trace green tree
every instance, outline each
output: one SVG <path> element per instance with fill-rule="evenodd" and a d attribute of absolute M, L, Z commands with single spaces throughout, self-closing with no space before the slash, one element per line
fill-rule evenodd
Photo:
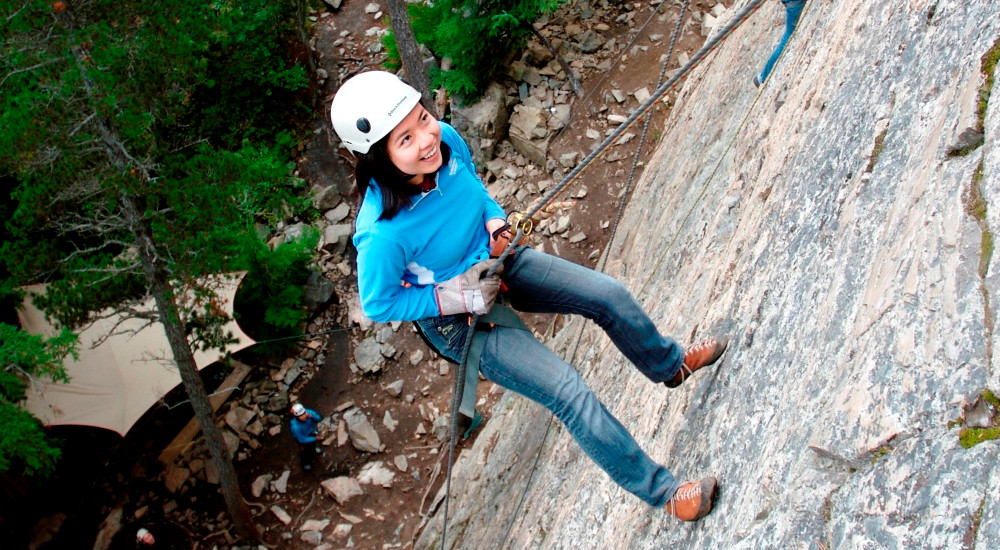
<path fill-rule="evenodd" d="M 68 329 L 50 339 L 24 333 L 11 325 L 0 323 L 0 427 L 0 472 L 12 472 L 45 477 L 51 474 L 60 455 L 57 443 L 45 433 L 41 423 L 18 404 L 26 398 L 26 379 L 44 379 L 66 382 L 67 378 L 63 366 L 63 359 L 68 356 L 75 356 L 76 337 Z"/>
<path fill-rule="evenodd" d="M 274 221 L 304 206 L 292 193 L 297 185 L 287 161 L 291 140 L 280 128 L 293 113 L 294 95 L 306 82 L 303 70 L 283 58 L 283 50 L 294 37 L 294 1 L 220 0 L 211 3 L 193 0 L 54 2 L 27 0 L 2 7 L 6 28 L 0 47 L 0 174 L 12 189 L 0 256 L 14 284 L 49 281 L 48 293 L 36 303 L 64 326 L 73 327 L 110 308 L 163 324 L 179 372 L 219 474 L 223 496 L 239 536 L 247 540 L 260 539 L 192 358 L 192 346 L 219 348 L 228 338 L 218 330 L 225 320 L 210 287 L 201 283 L 210 275 L 235 270 L 245 265 L 254 223 Z M 146 295 L 155 298 L 156 312 L 140 312 L 133 307 Z M 177 299 L 193 291 L 196 301 Z"/>
<path fill-rule="evenodd" d="M 235 298 L 234 314 L 242 329 L 257 341 L 254 351 L 261 356 L 279 353 L 294 344 L 297 337 L 302 335 L 302 329 L 310 313 L 303 307 L 305 285 L 310 275 L 310 264 L 320 235 L 316 230 L 305 232 L 301 238 L 282 244 L 273 250 L 259 239 L 248 244 L 246 263 L 242 267 L 247 274 Z"/>
<path fill-rule="evenodd" d="M 425 44 L 440 58 L 451 58 L 451 70 L 431 72 L 435 86 L 442 86 L 467 102 L 476 100 L 517 51 L 522 50 L 528 38 L 536 33 L 532 24 L 545 14 L 553 13 L 565 0 L 440 0 L 423 4 L 411 4 L 410 9 L 413 30 L 418 42 Z"/>

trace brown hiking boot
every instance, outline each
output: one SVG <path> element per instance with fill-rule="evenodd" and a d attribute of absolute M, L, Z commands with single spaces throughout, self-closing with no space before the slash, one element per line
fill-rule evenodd
<path fill-rule="evenodd" d="M 697 370 L 715 363 L 721 356 L 728 346 L 728 338 L 723 336 L 708 338 L 685 350 L 683 362 L 677 374 L 671 379 L 663 383 L 668 387 L 673 389 L 679 386 Z"/>
<path fill-rule="evenodd" d="M 668 513 L 683 521 L 695 521 L 707 515 L 712 509 L 717 483 L 716 477 L 706 477 L 699 481 L 689 482 L 681 485 L 667 503 L 665 507 Z"/>

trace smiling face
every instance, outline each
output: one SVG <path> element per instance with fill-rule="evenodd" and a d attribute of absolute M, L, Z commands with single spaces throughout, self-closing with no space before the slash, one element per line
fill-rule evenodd
<path fill-rule="evenodd" d="M 397 168 L 405 173 L 415 175 L 409 182 L 416 184 L 422 183 L 425 175 L 435 173 L 442 166 L 442 157 L 440 149 L 441 137 L 440 125 L 421 104 L 417 104 L 409 114 L 391 131 L 388 137 L 387 150 L 390 159 Z"/>

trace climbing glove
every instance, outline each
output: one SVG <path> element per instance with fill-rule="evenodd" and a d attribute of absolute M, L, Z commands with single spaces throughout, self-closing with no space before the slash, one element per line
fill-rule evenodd
<path fill-rule="evenodd" d="M 441 315 L 448 315 L 466 313 L 481 315 L 487 313 L 494 303 L 501 284 L 500 277 L 503 271 L 502 263 L 493 276 L 485 277 L 495 260 L 484 260 L 473 265 L 464 273 L 446 281 L 435 285 L 435 295 L 439 309 Z"/>

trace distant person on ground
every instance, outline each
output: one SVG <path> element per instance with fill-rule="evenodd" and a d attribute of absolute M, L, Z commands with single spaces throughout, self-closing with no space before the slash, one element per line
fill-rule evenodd
<path fill-rule="evenodd" d="M 136 547 L 142 550 L 150 549 L 161 550 L 189 550 L 191 546 L 186 535 L 180 527 L 169 523 L 161 524 L 149 524 L 139 529 L 136 534 Z"/>
<path fill-rule="evenodd" d="M 785 31 L 778 45 L 760 73 L 754 75 L 753 80 L 755 87 L 758 87 L 765 82 L 795 29 L 806 0 L 782 0 L 786 13 L 786 20 Z"/>
<path fill-rule="evenodd" d="M 291 431 L 299 446 L 300 462 L 304 470 L 308 471 L 312 469 L 312 463 L 315 458 L 322 450 L 317 440 L 317 426 L 322 417 L 313 410 L 307 408 L 300 403 L 294 403 L 291 408 L 293 417 L 290 422 Z"/>
<path fill-rule="evenodd" d="M 727 338 L 710 338 L 686 350 L 662 334 L 627 289 L 611 277 L 522 245 L 492 275 L 486 276 L 496 262 L 490 257 L 512 238 L 502 208 L 490 197 L 476 173 L 468 146 L 452 126 L 434 119 L 420 102 L 420 93 L 389 72 L 371 71 L 352 77 L 341 86 L 331 104 L 332 125 L 345 146 L 356 155 L 355 180 L 362 198 L 353 239 L 357 252 L 359 294 L 365 315 L 379 322 L 415 320 L 432 346 L 444 356 L 459 362 L 467 338 L 472 338 L 470 346 L 479 348 L 479 360 L 469 363 L 468 369 L 478 369 L 490 380 L 544 405 L 564 424 L 582 448 L 617 484 L 654 507 L 662 507 L 680 520 L 695 521 L 710 512 L 717 482 L 712 477 L 681 484 L 665 466 L 652 461 L 585 383 L 575 369 L 538 341 L 507 305 L 494 305 L 500 292 L 513 308 L 526 312 L 580 314 L 597 322 L 621 351 L 650 380 L 674 389 L 699 369 L 715 363 L 727 348 Z M 476 326 L 470 326 L 473 313 L 480 316 Z"/>

